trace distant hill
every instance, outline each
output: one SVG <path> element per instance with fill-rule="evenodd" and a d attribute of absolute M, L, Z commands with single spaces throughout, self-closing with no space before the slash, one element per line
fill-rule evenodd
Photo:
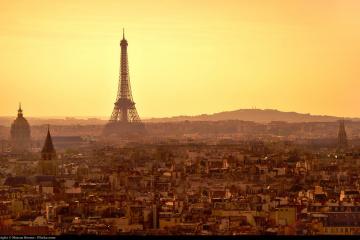
<path fill-rule="evenodd" d="M 262 123 L 266 123 L 274 121 L 281 121 L 293 123 L 296 122 L 333 122 L 343 118 L 341 117 L 330 116 L 322 115 L 317 115 L 305 114 L 293 112 L 284 112 L 276 110 L 268 109 L 239 109 L 241 110 L 230 111 L 211 114 L 205 114 L 194 116 L 180 116 L 165 118 L 156 118 L 148 119 L 147 122 L 165 122 L 188 121 L 214 121 L 235 120 L 252 121 Z M 360 121 L 360 118 L 345 118 L 349 120 Z"/>

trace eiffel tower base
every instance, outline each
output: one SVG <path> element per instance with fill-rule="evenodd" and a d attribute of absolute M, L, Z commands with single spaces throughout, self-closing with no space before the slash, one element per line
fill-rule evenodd
<path fill-rule="evenodd" d="M 103 130 L 103 137 L 110 138 L 137 138 L 142 137 L 146 134 L 146 130 L 144 124 L 142 123 L 138 123 L 118 122 L 110 122 L 105 125 L 105 126 Z"/>

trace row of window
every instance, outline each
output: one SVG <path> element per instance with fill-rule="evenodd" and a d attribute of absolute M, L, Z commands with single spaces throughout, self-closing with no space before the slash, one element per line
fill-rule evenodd
<path fill-rule="evenodd" d="M 327 233 L 342 233 L 346 234 L 347 233 L 352 233 L 358 230 L 359 230 L 359 228 L 349 227 L 341 227 L 341 228 L 336 227 L 332 227 L 330 228 L 324 228 L 324 232 Z"/>
<path fill-rule="evenodd" d="M 360 212 L 360 206 L 356 206 L 346 207 L 342 206 L 340 207 L 329 207 L 329 211 L 332 212 L 332 211 L 335 212 L 339 212 L 337 211 L 342 212 L 347 211 L 356 212 Z M 311 206 L 309 207 L 309 211 L 316 211 L 324 207 L 327 207 L 325 206 L 321 206 L 317 207 Z"/>

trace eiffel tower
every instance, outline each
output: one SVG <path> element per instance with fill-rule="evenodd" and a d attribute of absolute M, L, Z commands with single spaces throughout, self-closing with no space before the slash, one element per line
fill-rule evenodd
<path fill-rule="evenodd" d="M 119 83 L 117 96 L 116 100 L 111 117 L 104 129 L 103 134 L 105 136 L 127 137 L 141 134 L 145 132 L 145 128 L 138 115 L 132 95 L 129 75 L 128 58 L 127 49 L 128 43 L 125 38 L 124 29 L 123 31 L 123 38 L 120 43 L 121 51 L 120 64 L 121 62 L 120 70 Z"/>

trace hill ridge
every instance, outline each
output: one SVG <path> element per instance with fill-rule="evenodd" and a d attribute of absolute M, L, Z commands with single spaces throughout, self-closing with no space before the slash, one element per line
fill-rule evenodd
<path fill-rule="evenodd" d="M 181 115 L 179 116 L 159 118 L 151 118 L 144 121 L 149 122 L 166 122 L 189 121 L 218 121 L 235 120 L 252 121 L 262 123 L 268 123 L 273 121 L 296 122 L 332 122 L 337 121 L 345 118 L 343 117 L 324 115 L 313 115 L 309 113 L 300 113 L 292 111 L 290 112 L 282 111 L 275 109 L 239 109 L 231 111 L 226 111 L 210 114 L 203 114 L 192 116 Z M 360 121 L 360 118 L 353 118 L 345 117 L 346 120 Z"/>

